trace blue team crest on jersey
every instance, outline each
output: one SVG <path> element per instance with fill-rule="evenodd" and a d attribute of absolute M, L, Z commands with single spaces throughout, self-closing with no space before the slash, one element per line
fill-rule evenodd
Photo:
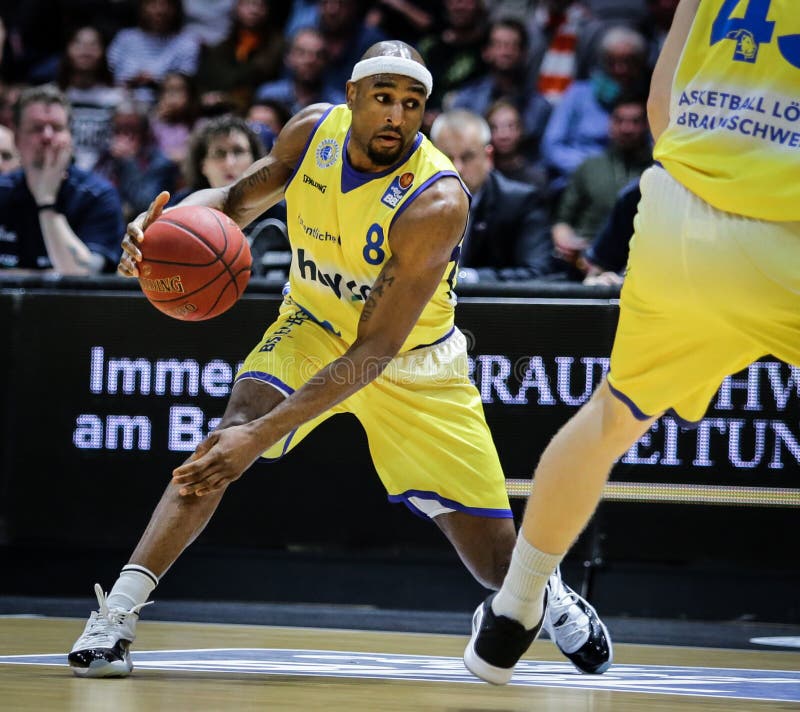
<path fill-rule="evenodd" d="M 381 202 L 391 208 L 395 208 L 403 197 L 413 185 L 414 181 L 414 174 L 410 172 L 407 172 L 395 177 L 381 198 Z"/>
<path fill-rule="evenodd" d="M 340 148 L 338 143 L 335 139 L 327 138 L 320 142 L 316 149 L 315 153 L 316 163 L 319 168 L 328 168 L 332 166 L 336 163 L 340 152 Z"/>
<path fill-rule="evenodd" d="M 736 41 L 736 46 L 734 52 L 734 61 L 739 61 L 753 63 L 757 60 L 758 50 L 759 45 L 753 33 L 744 29 L 739 29 L 726 35 L 728 39 L 732 39 Z"/>

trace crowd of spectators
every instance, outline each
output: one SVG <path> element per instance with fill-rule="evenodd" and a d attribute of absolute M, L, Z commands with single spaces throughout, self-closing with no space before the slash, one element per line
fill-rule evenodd
<path fill-rule="evenodd" d="M 645 104 L 650 75 L 677 5 L 677 0 L 137 0 L 0 0 L 0 270 L 51 270 L 65 274 L 112 273 L 124 223 L 143 210 L 162 188 L 171 191 L 173 204 L 192 189 L 231 182 L 268 149 L 290 116 L 314 102 L 341 103 L 350 69 L 368 47 L 383 38 L 402 39 L 418 47 L 434 77 L 434 88 L 421 130 L 453 161 L 474 197 L 461 254 L 460 273 L 462 281 L 516 281 L 533 279 L 618 284 L 622 278 L 638 192 L 638 177 L 652 160 Z M 279 205 L 246 230 L 256 253 L 255 274 L 281 275 L 289 266 L 284 215 Z"/>

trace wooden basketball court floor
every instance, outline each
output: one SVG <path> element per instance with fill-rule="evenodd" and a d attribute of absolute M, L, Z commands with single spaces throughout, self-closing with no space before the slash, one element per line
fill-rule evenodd
<path fill-rule="evenodd" d="M 800 710 L 800 652 L 736 650 L 616 644 L 614 666 L 603 676 L 579 675 L 547 639 L 537 641 L 521 662 L 510 685 L 498 688 L 476 680 L 462 666 L 465 636 L 325 629 L 140 621 L 133 655 L 135 674 L 125 679 L 83 679 L 74 677 L 66 664 L 65 652 L 84 627 L 83 619 L 12 616 L 0 618 L 0 711 L 110 712 L 304 710 L 388 712 L 398 710 L 435 710 L 445 712 L 510 712 L 539 710 L 565 712 L 631 712 L 640 710 L 723 711 Z"/>

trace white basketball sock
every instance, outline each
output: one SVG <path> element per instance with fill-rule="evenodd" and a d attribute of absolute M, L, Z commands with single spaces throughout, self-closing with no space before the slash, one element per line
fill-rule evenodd
<path fill-rule="evenodd" d="M 544 589 L 550 576 L 563 558 L 563 554 L 547 554 L 530 545 L 520 532 L 513 552 L 510 565 L 502 586 L 492 601 L 492 609 L 496 615 L 502 615 L 519 621 L 527 630 L 537 625 L 542 618 Z"/>
<path fill-rule="evenodd" d="M 126 611 L 137 605 L 145 603 L 158 583 L 158 577 L 146 568 L 139 565 L 131 564 L 124 566 L 107 599 L 108 608 L 120 608 Z"/>

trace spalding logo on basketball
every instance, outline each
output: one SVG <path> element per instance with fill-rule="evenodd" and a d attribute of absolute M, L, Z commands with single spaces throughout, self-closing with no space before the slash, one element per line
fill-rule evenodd
<path fill-rule="evenodd" d="M 251 256 L 249 244 L 238 225 L 222 212 L 206 206 L 183 206 L 167 211 L 146 229 L 140 248 L 143 259 L 138 265 L 140 287 L 147 298 L 157 309 L 174 318 L 189 321 L 199 321 L 215 317 L 232 307 L 246 289 L 251 273 Z"/>

